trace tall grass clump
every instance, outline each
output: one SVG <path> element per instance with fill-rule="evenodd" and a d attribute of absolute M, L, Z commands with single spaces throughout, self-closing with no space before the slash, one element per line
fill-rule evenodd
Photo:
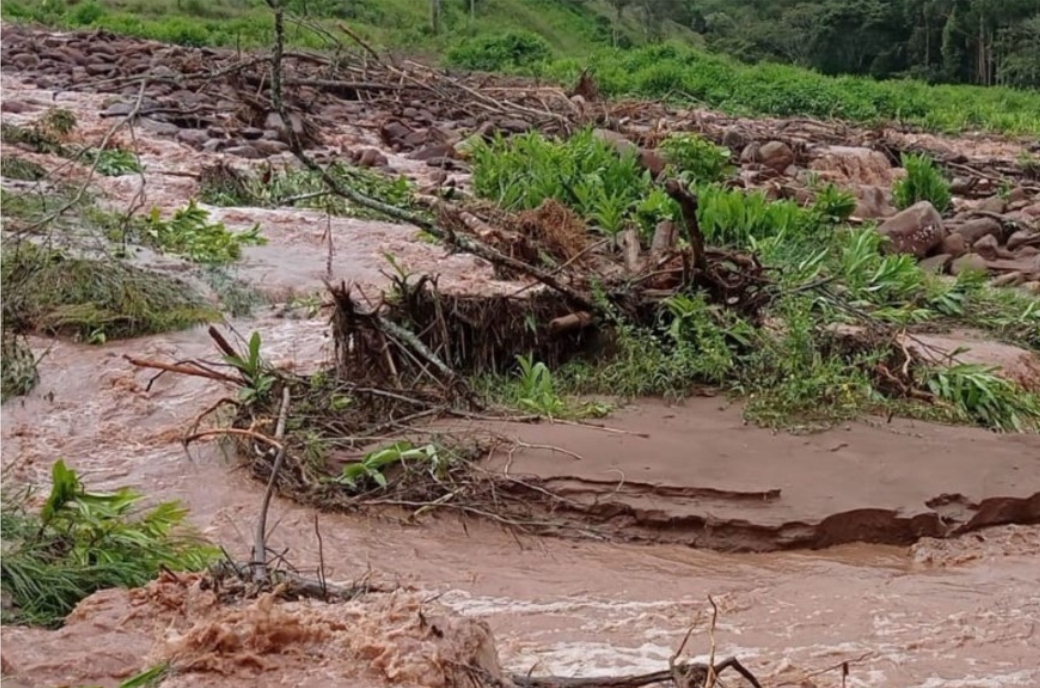
<path fill-rule="evenodd" d="M 184 523 L 188 511 L 175 502 L 164 502 L 148 510 L 141 509 L 142 496 L 126 488 L 109 494 L 87 492 L 77 474 L 60 460 L 53 465 L 51 492 L 39 509 L 32 507 L 29 494 L 5 494 L 0 512 L 0 535 L 3 541 L 3 556 L 0 562 L 0 583 L 4 597 L 10 600 L 10 609 L 5 605 L 3 622 L 57 627 L 82 599 L 100 590 L 115 587 L 140 587 L 156 577 L 161 570 L 184 571 L 201 570 L 218 556 L 218 551 L 190 534 Z"/>
<path fill-rule="evenodd" d="M 906 177 L 897 180 L 893 187 L 893 198 L 898 209 L 905 209 L 920 201 L 928 201 L 941 213 L 946 211 L 950 206 L 952 197 L 949 183 L 929 156 L 923 154 L 903 154 L 901 158 L 903 167 L 908 171 Z"/>
<path fill-rule="evenodd" d="M 533 33 L 518 30 L 495 34 L 477 36 L 463 41 L 448 50 L 445 56 L 445 63 L 449 66 L 470 70 L 491 72 L 500 71 L 510 71 L 533 66 L 552 58 L 551 49 L 544 39 Z"/>

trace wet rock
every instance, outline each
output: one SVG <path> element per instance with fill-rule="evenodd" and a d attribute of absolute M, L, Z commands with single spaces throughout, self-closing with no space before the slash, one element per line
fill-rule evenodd
<path fill-rule="evenodd" d="M 1020 272 L 1009 272 L 992 280 L 990 284 L 995 287 L 1000 287 L 1017 286 L 1025 281 L 1025 275 Z"/>
<path fill-rule="evenodd" d="M 788 145 L 779 141 L 770 141 L 758 148 L 758 159 L 763 165 L 780 173 L 795 162 L 795 157 L 794 153 Z"/>
<path fill-rule="evenodd" d="M 1002 224 L 993 218 L 985 217 L 968 220 L 963 224 L 951 230 L 952 233 L 956 233 L 961 235 L 969 245 L 973 245 L 980 239 L 985 236 L 991 235 L 999 239 L 1003 233 Z"/>
<path fill-rule="evenodd" d="M 792 164 L 783 170 L 783 175 L 790 178 L 795 179 L 800 175 L 801 169 L 797 166 Z"/>
<path fill-rule="evenodd" d="M 995 236 L 987 234 L 975 242 L 972 246 L 973 251 L 985 259 L 990 261 L 995 260 L 999 257 L 999 252 L 1000 246 Z"/>
<path fill-rule="evenodd" d="M 427 161 L 436 158 L 440 158 L 444 157 L 449 158 L 454 157 L 454 149 L 452 145 L 443 143 L 441 144 L 436 144 L 424 147 L 412 153 L 409 158 L 419 161 Z"/>
<path fill-rule="evenodd" d="M 518 119 L 513 118 L 501 120 L 498 124 L 498 128 L 503 131 L 516 134 L 524 133 L 530 129 L 530 125 L 528 122 Z"/>
<path fill-rule="evenodd" d="M 861 185 L 890 188 L 893 181 L 893 168 L 887 157 L 880 152 L 861 147 L 839 146 L 827 146 L 818 152 L 810 164 L 810 168 L 828 181 L 843 183 L 850 185 Z"/>
<path fill-rule="evenodd" d="M 727 127 L 724 131 L 721 143 L 732 151 L 741 151 L 748 143 L 747 138 L 739 127 Z"/>
<path fill-rule="evenodd" d="M 597 139 L 614 147 L 620 156 L 628 154 L 638 155 L 638 146 L 627 138 L 622 134 L 611 130 L 603 129 L 595 129 L 592 134 Z"/>
<path fill-rule="evenodd" d="M 252 142 L 251 145 L 265 157 L 277 155 L 289 150 L 289 145 L 282 141 L 275 139 L 260 139 Z"/>
<path fill-rule="evenodd" d="M 247 159 L 261 159 L 265 157 L 259 150 L 252 145 L 239 145 L 226 148 L 224 152 L 228 154 Z"/>
<path fill-rule="evenodd" d="M 180 129 L 176 137 L 178 141 L 195 148 L 201 148 L 210 138 L 207 132 L 197 129 Z"/>
<path fill-rule="evenodd" d="M 751 164 L 757 162 L 759 158 L 759 148 L 755 143 L 751 143 L 744 147 L 744 148 L 741 152 L 739 160 L 741 164 Z"/>
<path fill-rule="evenodd" d="M 970 271 L 977 271 L 988 272 L 988 264 L 986 260 L 977 254 L 970 253 L 956 259 L 951 263 L 949 268 L 950 274 L 955 276 L 963 274 Z"/>
<path fill-rule="evenodd" d="M 31 110 L 31 107 L 27 104 L 21 101 L 6 99 L 0 101 L 0 111 L 15 114 L 20 114 Z"/>
<path fill-rule="evenodd" d="M 380 134 L 385 142 L 392 143 L 399 143 L 405 140 L 409 135 L 413 133 L 411 129 L 401 122 L 391 121 L 381 126 Z"/>
<path fill-rule="evenodd" d="M 913 254 L 919 259 L 923 258 L 941 243 L 946 234 L 941 217 L 932 204 L 926 201 L 921 201 L 894 216 L 882 224 L 878 229 L 879 233 L 890 239 L 889 250 L 901 253 Z"/>
<path fill-rule="evenodd" d="M 8 60 L 4 60 L 9 64 L 12 64 L 22 70 L 30 70 L 37 67 L 40 63 L 40 58 L 34 54 L 26 53 L 21 53 Z"/>
<path fill-rule="evenodd" d="M 1040 234 L 1035 233 L 1027 230 L 1018 230 L 1008 238 L 1007 245 L 1008 250 L 1014 251 L 1023 246 L 1030 245 L 1040 245 Z"/>
<path fill-rule="evenodd" d="M 116 67 L 109 63 L 91 62 L 85 65 L 85 70 L 89 75 L 96 76 L 107 75 L 116 71 Z"/>
<path fill-rule="evenodd" d="M 426 161 L 427 166 L 437 168 L 448 170 L 452 170 L 457 169 L 458 165 L 456 161 L 452 158 L 444 156 L 436 157 L 431 158 Z"/>
<path fill-rule="evenodd" d="M 435 169 L 430 175 L 430 180 L 433 185 L 440 186 L 446 182 L 448 178 L 448 174 L 446 170 L 442 169 Z"/>
<path fill-rule="evenodd" d="M 1031 281 L 1025 283 L 1021 285 L 1021 288 L 1028 293 L 1035 295 L 1040 295 L 1040 281 Z"/>
<path fill-rule="evenodd" d="M 419 112 L 417 108 L 411 107 L 406 107 L 401 113 L 404 118 L 409 119 L 415 119 Z"/>
<path fill-rule="evenodd" d="M 856 189 L 855 194 L 857 198 L 857 203 L 853 215 L 861 219 L 878 219 L 894 215 L 896 211 L 889 201 L 889 192 L 883 188 L 875 186 L 861 186 Z"/>
<path fill-rule="evenodd" d="M 942 253 L 951 255 L 954 259 L 962 256 L 968 252 L 969 245 L 962 235 L 955 233 L 951 233 L 943 239 L 938 250 Z"/>
<path fill-rule="evenodd" d="M 954 256 L 944 253 L 924 259 L 919 263 L 919 267 L 926 272 L 934 274 L 943 274 L 947 269 L 954 259 Z"/>
<path fill-rule="evenodd" d="M 978 210 L 998 214 L 1002 214 L 1005 210 L 1005 200 L 998 196 L 992 196 L 982 201 L 978 206 Z"/>
<path fill-rule="evenodd" d="M 965 196 L 971 193 L 974 184 L 972 178 L 968 177 L 955 177 L 951 183 L 950 190 L 953 195 Z"/>
<path fill-rule="evenodd" d="M 1040 248 L 1036 245 L 1027 245 L 1019 247 L 1012 255 L 1013 255 L 1015 259 L 1030 258 L 1040 255 Z"/>
<path fill-rule="evenodd" d="M 279 140 L 289 141 L 289 132 L 282 120 L 279 112 L 269 112 L 265 119 L 262 128 L 277 131 Z M 304 123 L 300 115 L 293 113 L 288 113 L 289 125 L 293 133 L 298 137 L 303 136 L 305 132 Z"/>
<path fill-rule="evenodd" d="M 428 132 L 425 130 L 419 130 L 409 133 L 401 142 L 409 148 L 414 148 L 425 144 L 428 140 Z"/>
<path fill-rule="evenodd" d="M 367 148 L 361 152 L 358 160 L 358 164 L 363 167 L 383 167 L 388 164 L 388 160 L 386 156 L 375 148 Z"/>
<path fill-rule="evenodd" d="M 247 127 L 240 130 L 240 134 L 245 140 L 254 141 L 262 138 L 264 134 L 264 130 L 253 127 Z"/>
<path fill-rule="evenodd" d="M 160 136 L 169 136 L 174 137 L 179 134 L 180 128 L 171 123 L 147 117 L 140 120 L 140 127 L 144 130 Z"/>
<path fill-rule="evenodd" d="M 202 149 L 203 151 L 212 153 L 219 151 L 230 144 L 230 141 L 226 139 L 221 139 L 211 138 L 203 144 Z"/>
<path fill-rule="evenodd" d="M 1022 187 L 1015 187 L 1008 193 L 1007 202 L 1011 204 L 1030 200 L 1030 194 L 1028 190 Z"/>
<path fill-rule="evenodd" d="M 1034 203 L 1022 209 L 1022 213 L 1033 218 L 1040 218 L 1040 203 Z"/>

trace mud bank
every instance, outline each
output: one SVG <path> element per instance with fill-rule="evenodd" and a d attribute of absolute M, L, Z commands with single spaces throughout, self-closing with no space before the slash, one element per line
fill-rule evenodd
<path fill-rule="evenodd" d="M 942 538 L 1005 523 L 1040 523 L 1040 438 L 1033 436 L 1003 436 L 979 430 L 899 420 L 850 423 L 838 430 L 807 436 L 776 433 L 744 423 L 737 407 L 723 409 L 719 400 L 699 398 L 678 406 L 643 400 L 609 418 L 609 430 L 570 424 L 499 425 L 495 433 L 520 441 L 519 447 L 491 455 L 491 467 L 518 479 L 516 489 L 538 488 L 562 497 L 547 516 L 611 539 L 677 543 L 695 547 L 739 551 L 764 551 L 799 548 L 815 549 L 851 542 L 907 545 L 922 537 Z"/>

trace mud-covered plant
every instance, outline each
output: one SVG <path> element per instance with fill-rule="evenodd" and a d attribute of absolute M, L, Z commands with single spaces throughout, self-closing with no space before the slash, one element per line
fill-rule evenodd
<path fill-rule="evenodd" d="M 908 174 L 895 182 L 893 189 L 893 198 L 898 209 L 905 209 L 921 201 L 928 201 L 941 213 L 950 208 L 951 198 L 950 185 L 932 159 L 924 154 L 903 154 L 901 158 L 903 166 Z"/>
<path fill-rule="evenodd" d="M 54 136 L 60 139 L 68 137 L 74 130 L 78 124 L 78 120 L 74 112 L 66 108 L 51 108 L 44 114 L 39 123 L 41 130 Z"/>
<path fill-rule="evenodd" d="M 6 401 L 8 398 L 25 395 L 35 387 L 39 379 L 37 360 L 24 337 L 16 333 L 8 327 L 3 327 L 2 332 L 2 354 L 0 354 L 0 401 Z"/>
<path fill-rule="evenodd" d="M 719 146 L 695 134 L 672 134 L 662 142 L 660 146 L 664 153 L 666 160 L 678 170 L 680 176 L 687 184 L 720 182 L 731 173 L 731 151 L 727 148 Z"/>
<path fill-rule="evenodd" d="M 193 198 L 188 206 L 177 210 L 169 220 L 163 220 L 157 207 L 142 221 L 137 223 L 139 239 L 166 253 L 180 256 L 199 264 L 226 264 L 240 259 L 242 247 L 262 245 L 267 242 L 259 233 L 259 223 L 246 232 L 234 233 L 228 230 L 222 222 L 210 222 L 208 211 L 199 207 Z"/>
<path fill-rule="evenodd" d="M 957 417 L 988 428 L 1008 432 L 1021 432 L 1025 430 L 1040 430 L 1040 397 L 1023 389 L 1011 381 L 999 375 L 997 367 L 974 364 L 959 364 L 946 368 L 937 368 L 930 371 L 926 379 L 929 390 L 942 402 L 950 406 Z"/>
<path fill-rule="evenodd" d="M 45 169 L 38 164 L 16 155 L 3 155 L 0 159 L 0 175 L 6 178 L 27 181 L 38 181 L 46 177 L 47 173 Z"/>
<path fill-rule="evenodd" d="M 141 509 L 142 496 L 126 488 L 107 494 L 87 492 L 77 474 L 60 460 L 53 465 L 51 492 L 40 510 L 32 509 L 28 494 L 4 494 L 1 523 L 4 556 L 0 560 L 0 586 L 11 603 L 9 610 L 5 604 L 4 621 L 57 627 L 77 603 L 94 592 L 111 587 L 136 587 L 146 584 L 163 570 L 182 571 L 202 570 L 220 553 L 190 533 L 184 523 L 188 512 L 176 502 L 163 502 L 148 510 Z"/>

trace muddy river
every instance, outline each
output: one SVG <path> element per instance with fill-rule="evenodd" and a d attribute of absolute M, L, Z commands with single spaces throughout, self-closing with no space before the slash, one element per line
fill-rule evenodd
<path fill-rule="evenodd" d="M 482 617 L 490 623 L 504 667 L 511 671 L 591 676 L 660 670 L 692 622 L 700 619 L 691 640 L 698 654 L 708 653 L 708 595 L 718 602 L 717 654 L 737 656 L 770 685 L 841 686 L 840 664 L 849 662 L 848 686 L 1040 686 L 1035 627 L 1040 618 L 1040 526 L 1000 526 L 945 540 L 925 539 L 911 547 L 848 544 L 821 550 L 744 554 L 700 550 L 677 544 L 626 544 L 527 537 L 488 524 L 435 515 L 415 524 L 393 514 L 358 516 L 320 514 L 322 553 L 329 579 L 348 582 L 369 575 L 410 585 L 462 614 Z M 29 397 L 5 404 L 3 411 L 3 468 L 19 479 L 45 480 L 52 459 L 64 456 L 92 487 L 136 486 L 155 498 L 185 500 L 194 521 L 211 538 L 245 557 L 262 491 L 261 485 L 231 468 L 214 444 L 188 457 L 176 441 L 186 422 L 222 394 L 215 384 L 179 376 L 162 375 L 148 387 L 152 374 L 129 366 L 122 354 L 180 359 L 211 355 L 211 342 L 202 330 L 97 346 L 37 341 L 50 349 L 40 385 Z M 4 666 L 36 685 L 98 681 L 110 685 L 140 654 L 119 658 L 126 639 L 93 629 L 64 635 L 4 628 Z M 323 321 L 267 317 L 238 327 L 260 329 L 272 360 L 304 370 L 321 360 L 326 341 Z M 314 569 L 319 561 L 313 511 L 276 500 L 272 547 L 289 549 L 289 557 L 301 570 Z M 890 428 L 865 425 L 854 429 L 880 458 L 900 450 L 908 435 Z M 949 443 L 933 448 L 954 464 L 985 450 L 952 430 Z M 310 685 L 267 671 L 263 685 Z M 847 441 L 848 429 L 817 436 L 828 442 Z M 99 652 L 109 661 L 82 662 Z M 653 457 L 653 437 L 643 451 Z"/>

